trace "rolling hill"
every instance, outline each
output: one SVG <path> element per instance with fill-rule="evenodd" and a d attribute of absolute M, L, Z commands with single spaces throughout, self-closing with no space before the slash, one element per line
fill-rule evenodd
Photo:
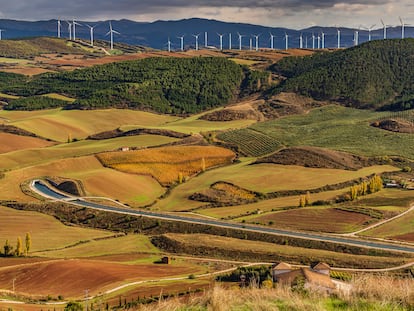
<path fill-rule="evenodd" d="M 71 72 L 57 73 L 48 73 L 31 78 L 5 73 L 0 76 L 0 88 L 6 93 L 27 97 L 9 101 L 5 109 L 10 110 L 31 110 L 60 107 L 65 107 L 69 109 L 90 109 L 114 107 L 119 108 L 128 108 L 178 114 L 194 113 L 220 106 L 226 105 L 240 93 L 247 95 L 261 85 L 265 85 L 269 74 L 250 70 L 222 57 L 210 57 L 176 58 L 150 58 L 139 60 L 107 64 Z M 71 104 L 55 98 L 36 96 L 50 93 L 57 93 L 78 99 Z"/>
<path fill-rule="evenodd" d="M 412 56 L 414 52 L 414 39 L 397 40 L 373 41 L 353 48 L 330 53 L 317 53 L 309 57 L 296 58 L 298 57 L 285 58 L 271 67 L 273 72 L 287 78 L 275 90 L 291 91 L 317 99 L 338 101 L 347 106 L 361 108 L 373 108 L 381 110 L 401 110 L 414 108 L 414 60 Z"/>

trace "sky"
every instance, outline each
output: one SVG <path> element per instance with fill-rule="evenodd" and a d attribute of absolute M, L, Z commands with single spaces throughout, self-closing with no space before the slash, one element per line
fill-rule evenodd
<path fill-rule="evenodd" d="M 221 0 L 64 0 L 1 0 L 0 11 L 0 18 L 24 20 L 44 20 L 60 18 L 93 21 L 124 18 L 140 22 L 150 22 L 158 20 L 175 20 L 196 17 L 232 22 L 248 23 L 273 27 L 286 27 L 296 29 L 303 29 L 311 26 L 370 27 L 375 24 L 375 28 L 381 28 L 381 18 L 387 25 L 400 25 L 399 17 L 400 15 L 406 24 L 414 24 L 414 0 L 351 0 L 344 2 L 340 0 L 235 0 L 231 1 Z"/>

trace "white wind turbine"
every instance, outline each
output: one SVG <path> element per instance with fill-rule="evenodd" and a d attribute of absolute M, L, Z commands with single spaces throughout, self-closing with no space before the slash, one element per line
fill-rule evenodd
<path fill-rule="evenodd" d="M 325 34 L 322 29 L 321 34 L 321 43 L 322 49 L 325 49 Z"/>
<path fill-rule="evenodd" d="M 401 39 L 404 39 L 405 37 L 405 26 L 407 26 L 410 24 L 405 24 L 402 18 L 400 16 L 399 18 L 401 25 Z"/>
<path fill-rule="evenodd" d="M 259 49 L 259 38 L 260 34 L 256 35 L 253 35 L 253 36 L 255 39 L 255 50 L 258 51 Z"/>
<path fill-rule="evenodd" d="M 307 36 L 306 35 L 305 48 L 308 49 L 308 43 L 309 37 Z"/>
<path fill-rule="evenodd" d="M 285 32 L 285 50 L 288 50 L 289 45 L 288 42 L 289 34 L 288 36 L 287 32 Z"/>
<path fill-rule="evenodd" d="M 274 40 L 275 36 L 270 32 L 269 31 L 270 37 L 270 46 L 271 50 L 274 50 Z"/>
<path fill-rule="evenodd" d="M 355 46 L 359 45 L 359 30 L 360 29 L 354 31 L 354 44 Z"/>
<path fill-rule="evenodd" d="M 320 49 L 321 47 L 321 38 L 319 34 L 318 33 L 317 40 L 317 48 Z"/>
<path fill-rule="evenodd" d="M 69 25 L 68 26 L 69 40 L 72 40 L 72 24 L 68 21 L 65 22 Z"/>
<path fill-rule="evenodd" d="M 60 17 L 57 21 L 57 37 L 60 38 L 61 38 L 61 24 Z"/>
<path fill-rule="evenodd" d="M 184 35 L 176 37 L 180 39 L 180 43 L 181 51 L 184 51 L 184 36 L 186 35 Z"/>
<path fill-rule="evenodd" d="M 207 30 L 204 35 L 204 38 L 205 48 L 209 47 L 208 46 L 208 35 Z"/>
<path fill-rule="evenodd" d="M 340 49 L 341 47 L 341 32 L 339 28 L 337 28 L 337 48 Z"/>
<path fill-rule="evenodd" d="M 232 50 L 232 33 L 229 33 L 229 50 Z"/>
<path fill-rule="evenodd" d="M 167 45 L 168 47 L 168 52 L 171 52 L 171 44 L 170 37 L 168 37 Z"/>
<path fill-rule="evenodd" d="M 97 25 L 97 24 L 93 26 L 91 26 L 87 24 L 86 25 L 90 30 L 90 44 L 93 48 L 94 46 L 94 29 Z"/>
<path fill-rule="evenodd" d="M 75 21 L 75 20 L 74 18 L 72 23 L 73 27 L 73 40 L 76 41 L 76 25 L 81 26 L 82 26 L 81 24 Z"/>
<path fill-rule="evenodd" d="M 223 49 L 223 38 L 224 34 L 221 34 L 217 33 L 218 37 L 219 36 L 220 47 L 219 48 L 221 52 Z"/>
<path fill-rule="evenodd" d="M 312 35 L 312 49 L 315 49 L 315 36 L 313 32 Z"/>
<path fill-rule="evenodd" d="M 107 32 L 106 36 L 109 35 L 110 35 L 110 49 L 113 50 L 113 34 L 116 33 L 114 34 L 119 34 L 119 35 L 121 34 L 112 28 L 111 20 L 109 23 L 110 29 L 108 33 Z"/>
<path fill-rule="evenodd" d="M 253 49 L 252 37 L 250 37 L 249 42 L 249 46 L 251 52 Z"/>
<path fill-rule="evenodd" d="M 377 24 L 375 24 L 371 25 L 369 28 L 365 28 L 367 31 L 368 29 L 368 41 L 371 41 L 372 37 L 371 32 L 376 25 Z"/>
<path fill-rule="evenodd" d="M 303 49 L 303 35 L 301 32 L 299 39 L 299 48 L 302 49 Z"/>
<path fill-rule="evenodd" d="M 195 50 L 198 51 L 199 47 L 198 43 L 198 39 L 200 35 L 200 33 L 195 35 L 194 34 L 192 35 L 195 39 Z"/>
<path fill-rule="evenodd" d="M 386 25 L 382 19 L 381 18 L 381 22 L 383 26 L 383 38 L 384 40 L 387 39 L 387 26 L 388 26 L 390 25 Z"/>
<path fill-rule="evenodd" d="M 246 35 L 242 35 L 239 33 L 237 33 L 238 37 L 239 45 L 239 50 L 242 50 L 242 38 Z"/>
<path fill-rule="evenodd" d="M 2 39 L 2 34 L 5 30 L 4 29 L 0 29 L 0 42 Z"/>

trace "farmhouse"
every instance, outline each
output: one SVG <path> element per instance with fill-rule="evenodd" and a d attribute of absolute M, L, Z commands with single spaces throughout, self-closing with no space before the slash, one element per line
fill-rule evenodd
<path fill-rule="evenodd" d="M 319 263 L 309 268 L 308 267 L 304 267 L 297 269 L 293 269 L 289 264 L 281 262 L 277 264 L 273 265 L 272 270 L 273 281 L 282 284 L 292 286 L 303 280 L 305 289 L 312 289 L 314 290 L 331 292 L 332 290 L 336 289 L 336 286 L 330 277 L 330 267 L 325 263 Z"/>

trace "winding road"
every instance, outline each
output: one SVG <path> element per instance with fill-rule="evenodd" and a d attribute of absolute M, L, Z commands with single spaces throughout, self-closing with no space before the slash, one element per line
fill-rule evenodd
<path fill-rule="evenodd" d="M 32 190 L 42 196 L 53 200 L 62 201 L 74 205 L 103 211 L 112 212 L 128 215 L 139 216 L 163 220 L 174 221 L 218 227 L 239 230 L 268 234 L 282 236 L 311 240 L 334 243 L 367 248 L 385 251 L 389 251 L 404 252 L 414 254 L 414 246 L 389 243 L 376 242 L 360 239 L 354 237 L 334 236 L 326 234 L 308 233 L 284 230 L 244 224 L 208 219 L 194 218 L 171 214 L 138 210 L 134 210 L 126 208 L 119 208 L 85 201 L 81 198 L 67 195 L 50 188 L 40 180 L 33 180 L 30 185 Z"/>

